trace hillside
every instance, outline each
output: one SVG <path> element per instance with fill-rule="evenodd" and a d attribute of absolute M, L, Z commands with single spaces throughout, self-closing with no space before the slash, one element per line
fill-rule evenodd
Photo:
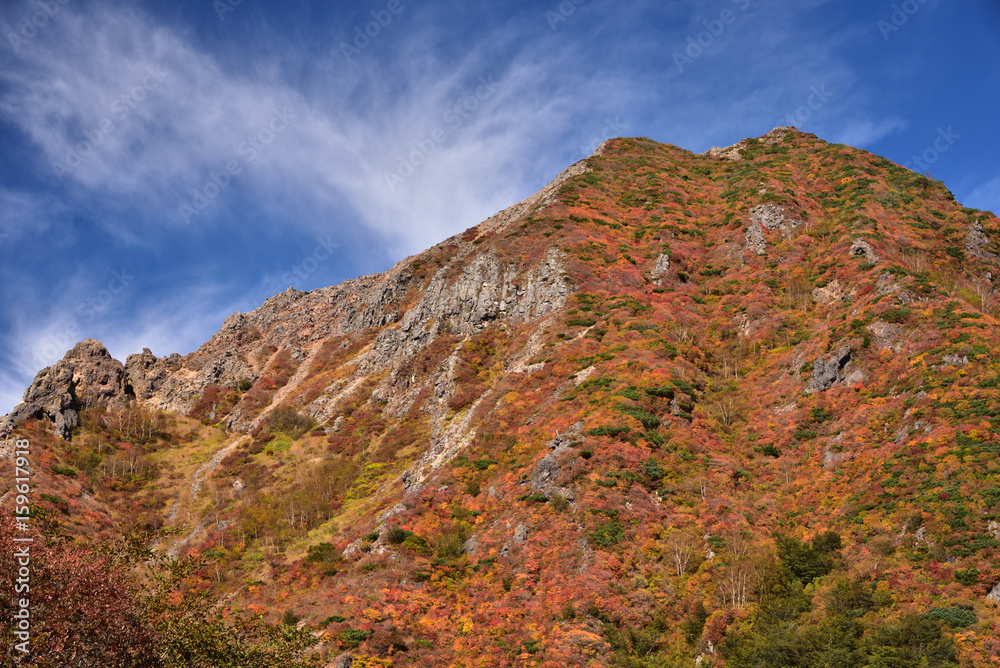
<path fill-rule="evenodd" d="M 232 620 L 254 614 L 311 630 L 323 666 L 692 666 L 941 666 L 987 666 L 999 663 L 1000 523 L 1000 330 L 997 323 L 1000 219 L 960 205 L 943 185 L 873 155 L 787 128 L 700 155 L 642 138 L 611 140 L 536 195 L 382 273 L 306 293 L 289 289 L 248 314 L 234 314 L 196 353 L 158 358 L 148 351 L 117 363 L 98 342 L 85 341 L 37 378 L 0 430 L 34 443 L 38 510 L 80 545 L 111 539 L 134 527 L 160 532 L 156 551 L 204 559 L 192 586 L 213 596 Z M 0 473 L 13 479 L 11 452 L 3 452 Z"/>

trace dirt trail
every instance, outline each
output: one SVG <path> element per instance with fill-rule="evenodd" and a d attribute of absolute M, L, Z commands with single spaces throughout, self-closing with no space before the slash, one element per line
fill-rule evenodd
<path fill-rule="evenodd" d="M 217 451 L 192 474 L 189 487 L 190 491 L 190 499 L 188 503 L 189 512 L 197 505 L 197 499 L 204 482 L 227 456 L 250 436 L 242 434 L 234 434 L 226 444 Z M 167 553 L 171 558 L 176 558 L 184 546 L 188 544 L 195 535 L 207 527 L 209 523 L 207 519 L 201 519 L 194 528 L 172 544 Z M 167 522 L 175 521 L 181 507 L 181 493 L 179 492 L 168 515 Z M 152 546 L 155 548 L 158 541 Z"/>

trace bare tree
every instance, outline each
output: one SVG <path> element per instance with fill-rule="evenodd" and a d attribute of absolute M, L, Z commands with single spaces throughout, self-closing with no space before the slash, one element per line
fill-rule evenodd
<path fill-rule="evenodd" d="M 677 575 L 681 576 L 685 573 L 694 555 L 698 553 L 700 545 L 700 539 L 699 532 L 688 530 L 676 530 L 671 533 L 666 542 L 667 551 Z"/>

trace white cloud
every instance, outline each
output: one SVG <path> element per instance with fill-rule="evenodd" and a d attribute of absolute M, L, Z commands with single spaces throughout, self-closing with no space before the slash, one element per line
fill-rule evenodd
<path fill-rule="evenodd" d="M 976 188 L 967 196 L 963 199 L 962 203 L 966 206 L 992 212 L 996 215 L 1000 215 L 1000 175 Z"/>
<path fill-rule="evenodd" d="M 858 148 L 866 148 L 897 132 L 904 130 L 907 126 L 906 122 L 899 118 L 891 118 L 880 121 L 866 120 L 849 121 L 846 126 L 836 131 L 830 136 L 829 140 L 835 142 L 849 145 Z"/>
<path fill-rule="evenodd" d="M 598 114 L 609 91 L 618 90 L 616 105 L 627 101 L 628 91 L 602 78 L 565 73 L 570 53 L 554 56 L 531 48 L 507 67 L 492 67 L 475 51 L 457 63 L 435 62 L 431 57 L 400 59 L 393 72 L 381 70 L 375 57 L 349 67 L 341 60 L 320 68 L 324 81 L 290 82 L 277 68 L 248 66 L 236 73 L 180 35 L 136 11 L 102 6 L 86 11 L 70 7 L 21 53 L 22 62 L 5 72 L 0 115 L 23 130 L 38 147 L 52 177 L 59 173 L 68 198 L 107 210 L 135 213 L 127 226 L 117 222 L 121 217 L 105 216 L 109 232 L 132 242 L 142 242 L 142 225 L 182 229 L 181 204 L 197 205 L 193 189 L 215 191 L 210 179 L 233 160 L 240 171 L 202 213 L 188 217 L 200 226 L 224 216 L 233 197 L 245 197 L 307 227 L 328 226 L 331 219 L 356 217 L 361 224 L 391 240 L 400 254 L 417 250 L 487 216 L 532 190 L 524 163 L 538 137 L 564 135 L 582 113 L 572 99 L 589 95 Z M 245 140 L 253 134 L 269 141 L 274 110 L 287 110 L 294 116 L 263 151 L 252 151 Z M 422 164 L 393 189 L 386 185 L 387 174 L 400 168 L 400 156 Z M 418 54 L 434 37 L 420 33 L 398 50 Z"/>

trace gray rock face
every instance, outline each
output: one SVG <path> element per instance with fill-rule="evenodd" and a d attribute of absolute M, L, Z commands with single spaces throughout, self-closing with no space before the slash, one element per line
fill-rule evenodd
<path fill-rule="evenodd" d="M 338 656 L 330 666 L 330 668 L 352 668 L 353 664 L 353 657 L 349 653 L 345 653 Z"/>
<path fill-rule="evenodd" d="M 966 238 L 966 252 L 970 257 L 993 262 L 1000 262 L 1000 256 L 986 249 L 991 246 L 991 240 L 986 233 L 981 221 L 977 220 L 970 225 Z"/>
<path fill-rule="evenodd" d="M 538 463 L 532 473 L 530 485 L 532 492 L 545 494 L 554 486 L 560 472 L 560 467 L 556 460 L 551 454 L 547 454 Z"/>
<path fill-rule="evenodd" d="M 903 339 L 904 330 L 903 326 L 895 323 L 888 323 L 879 319 L 871 323 L 867 329 L 872 335 L 876 347 L 881 350 L 888 350 L 899 354 L 903 348 Z"/>
<path fill-rule="evenodd" d="M 0 432 L 8 433 L 17 422 L 27 419 L 48 419 L 54 423 L 59 434 L 67 440 L 79 423 L 78 410 L 95 404 L 122 405 L 132 398 L 132 391 L 126 382 L 123 365 L 111 357 L 105 347 L 98 341 L 87 339 L 68 352 L 60 362 L 39 372 L 24 394 L 22 401 L 6 418 Z"/>
<path fill-rule="evenodd" d="M 844 379 L 846 375 L 846 368 L 851 360 L 850 346 L 843 346 L 825 359 L 819 358 L 814 363 L 812 380 L 806 392 L 826 391 L 836 383 Z"/>
<path fill-rule="evenodd" d="M 767 251 L 767 243 L 764 237 L 762 227 L 756 223 L 752 223 L 744 232 L 746 242 L 746 246 L 748 250 L 758 255 L 764 255 Z"/>
<path fill-rule="evenodd" d="M 750 224 L 744 232 L 747 244 L 747 249 L 759 255 L 765 255 L 767 248 L 767 242 L 764 235 L 764 229 L 780 232 L 783 238 L 790 238 L 794 229 L 802 222 L 788 215 L 786 211 L 780 207 L 773 204 L 762 204 L 750 209 Z"/>
<path fill-rule="evenodd" d="M 1000 584 L 999 582 L 987 596 L 987 600 L 1000 604 Z"/>
<path fill-rule="evenodd" d="M 839 301 L 844 298 L 844 288 L 838 280 L 835 279 L 825 286 L 815 288 L 812 293 L 814 301 L 820 303 L 827 304 Z"/>
<path fill-rule="evenodd" d="M 788 215 L 786 211 L 777 205 L 771 204 L 763 204 L 755 207 L 750 211 L 751 221 L 770 231 L 779 231 L 786 237 L 790 236 L 792 230 L 800 225 L 802 222 Z"/>
<path fill-rule="evenodd" d="M 527 526 L 520 522 L 516 527 L 513 539 L 515 544 L 519 545 L 524 543 L 527 539 L 528 535 L 528 530 Z"/>
<path fill-rule="evenodd" d="M 871 246 L 867 241 L 858 238 L 852 245 L 850 249 L 850 255 L 853 257 L 859 257 L 864 256 L 867 262 L 871 264 L 876 264 L 879 262 L 879 258 Z"/>
<path fill-rule="evenodd" d="M 668 274 L 670 267 L 670 260 L 668 255 L 664 254 L 660 254 L 658 257 L 650 274 L 651 277 L 657 285 L 661 285 L 664 277 Z"/>

